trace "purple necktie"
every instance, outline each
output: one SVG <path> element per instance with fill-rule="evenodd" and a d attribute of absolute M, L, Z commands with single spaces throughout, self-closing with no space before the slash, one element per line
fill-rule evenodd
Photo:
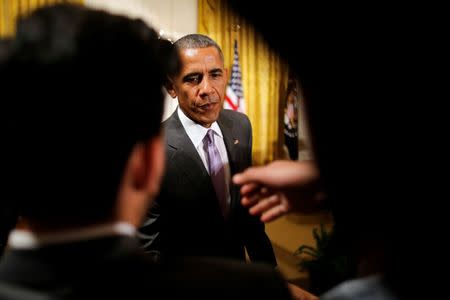
<path fill-rule="evenodd" d="M 214 130 L 209 129 L 203 140 L 204 149 L 206 156 L 209 172 L 219 203 L 223 216 L 226 217 L 228 208 L 226 196 L 225 171 L 218 149 L 214 142 Z"/>

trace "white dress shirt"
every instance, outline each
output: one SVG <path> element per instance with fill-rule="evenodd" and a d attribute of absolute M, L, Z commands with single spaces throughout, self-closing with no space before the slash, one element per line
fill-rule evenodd
<path fill-rule="evenodd" d="M 38 233 L 25 230 L 13 230 L 10 234 L 8 240 L 8 247 L 15 249 L 34 249 L 49 245 L 57 244 L 80 241 L 96 238 L 115 235 L 121 235 L 134 236 L 136 232 L 136 228 L 133 225 L 123 222 L 95 225 L 78 229 L 62 230 L 62 231 L 46 233 Z"/>
<path fill-rule="evenodd" d="M 214 131 L 214 142 L 219 152 L 224 169 L 225 173 L 226 195 L 226 202 L 229 207 L 231 199 L 230 192 L 230 188 L 231 174 L 229 162 L 225 145 L 223 135 L 217 122 L 212 123 L 210 128 L 206 128 L 196 123 L 187 117 L 182 110 L 178 106 L 177 110 L 178 116 L 186 132 L 198 153 L 208 173 L 209 173 L 208 162 L 207 164 L 206 154 L 203 147 L 203 140 L 206 135 L 208 130 L 211 129 Z"/>

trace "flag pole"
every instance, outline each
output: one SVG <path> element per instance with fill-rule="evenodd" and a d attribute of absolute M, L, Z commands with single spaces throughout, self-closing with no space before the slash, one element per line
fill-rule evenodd
<path fill-rule="evenodd" d="M 230 47 L 233 51 L 234 54 L 234 47 L 237 40 L 238 42 L 239 32 L 241 27 L 239 23 L 238 23 L 236 19 L 236 22 L 231 25 L 231 32 L 232 30 L 231 39 L 231 47 Z"/>
<path fill-rule="evenodd" d="M 238 33 L 241 27 L 237 22 L 230 24 L 230 37 L 233 38 L 232 43 L 230 50 L 232 50 L 232 61 L 230 69 L 230 76 L 226 91 L 224 106 L 226 108 L 245 113 L 245 100 L 243 99 L 242 78 L 239 63 L 238 37 Z"/>

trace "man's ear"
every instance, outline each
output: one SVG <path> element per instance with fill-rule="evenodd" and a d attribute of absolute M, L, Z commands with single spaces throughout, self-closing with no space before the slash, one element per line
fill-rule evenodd
<path fill-rule="evenodd" d="M 144 190 L 152 196 L 156 195 L 159 191 L 159 187 L 164 169 L 165 159 L 163 140 L 162 136 L 158 135 L 145 143 L 140 143 L 135 146 L 130 159 L 131 165 L 131 176 L 134 188 L 138 190 Z"/>
<path fill-rule="evenodd" d="M 162 136 L 157 136 L 146 142 L 137 143 L 132 149 L 122 180 L 118 193 L 115 215 L 116 219 L 122 221 L 127 222 L 136 226 L 140 225 L 146 212 L 151 205 L 154 197 L 158 194 L 164 169 L 165 159 L 164 145 Z"/>
<path fill-rule="evenodd" d="M 164 86 L 168 93 L 172 98 L 176 98 L 177 96 L 177 94 L 174 88 L 173 79 L 169 77 L 168 77 L 166 82 Z"/>

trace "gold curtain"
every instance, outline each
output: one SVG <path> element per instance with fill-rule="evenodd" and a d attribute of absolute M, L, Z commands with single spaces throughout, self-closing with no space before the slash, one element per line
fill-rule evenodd
<path fill-rule="evenodd" d="M 198 32 L 207 35 L 216 41 L 222 48 L 225 58 L 225 66 L 231 71 L 233 55 L 234 39 L 238 39 L 238 47 L 244 95 L 247 112 L 253 128 L 253 160 L 255 165 L 266 163 L 281 156 L 283 143 L 282 124 L 283 98 L 287 88 L 288 72 L 288 67 L 275 52 L 270 49 L 259 33 L 255 32 L 254 28 L 244 20 L 235 15 L 228 6 L 226 0 L 198 0 Z"/>
<path fill-rule="evenodd" d="M 15 30 L 15 26 L 16 20 L 18 16 L 23 16 L 28 14 L 35 9 L 39 7 L 56 3 L 78 3 L 82 4 L 84 0 L 0 0 L 0 37 L 6 37 L 14 35 Z"/>

